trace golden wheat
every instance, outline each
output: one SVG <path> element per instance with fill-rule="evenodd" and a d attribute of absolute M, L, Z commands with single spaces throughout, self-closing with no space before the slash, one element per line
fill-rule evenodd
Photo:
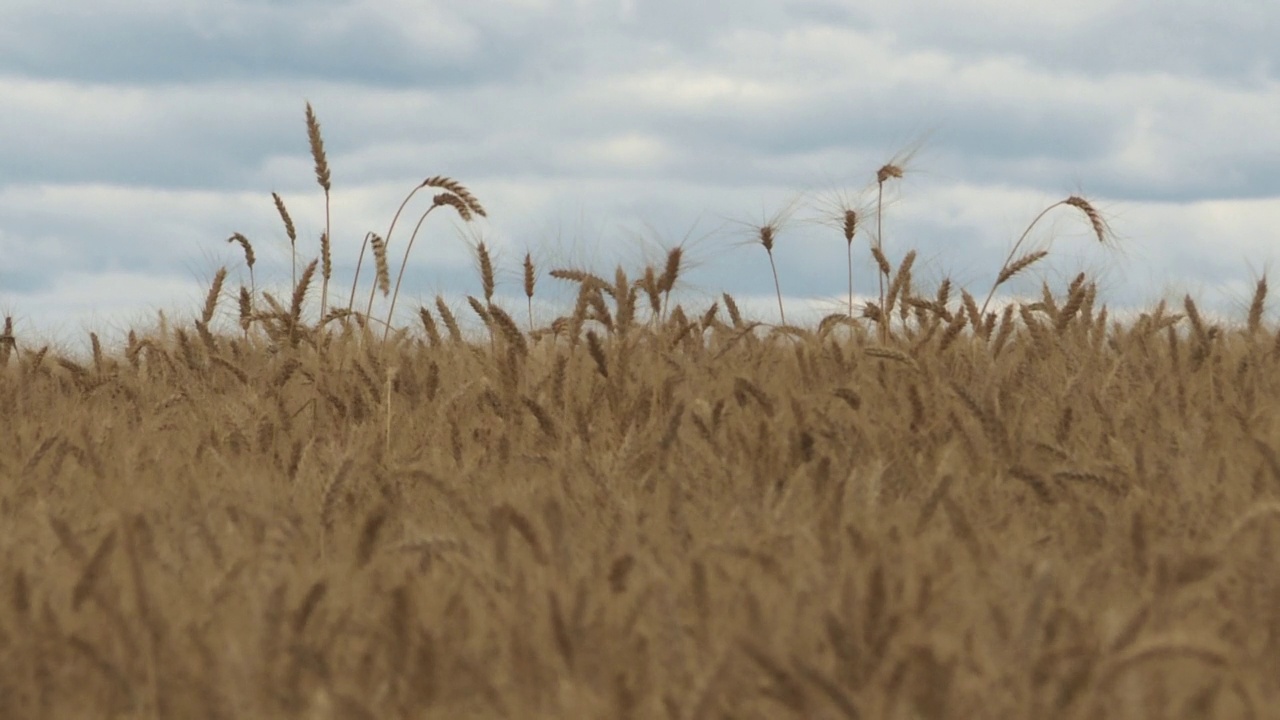
<path fill-rule="evenodd" d="M 1163 302 L 1132 322 L 1115 320 L 1087 276 L 990 311 L 952 280 L 922 288 L 907 248 L 883 295 L 866 304 L 878 327 L 836 311 L 813 327 L 765 327 L 744 316 L 729 293 L 697 306 L 671 298 L 688 257 L 666 267 L 616 267 L 606 280 L 587 270 L 553 272 L 576 289 L 574 308 L 538 328 L 531 307 L 537 270 L 526 252 L 524 278 L 529 328 L 516 325 L 480 261 L 471 308 L 488 321 L 489 343 L 465 337 L 445 297 L 416 310 L 421 328 L 388 324 L 381 343 L 347 325 L 370 315 L 307 301 L 323 258 L 312 259 L 282 299 L 249 284 L 239 286 L 239 328 L 228 338 L 215 320 L 227 273 L 219 269 L 198 312 L 162 315 L 156 327 L 131 329 L 121 347 L 90 333 L 91 358 L 14 340 L 13 320 L 0 336 L 17 361 L 0 368 L 0 473 L 7 542 L 0 579 L 9 613 L 0 618 L 0 717 L 1179 717 L 1263 717 L 1280 690 L 1270 660 L 1280 628 L 1270 556 L 1280 463 L 1267 410 L 1280 400 L 1269 369 L 1280 335 L 1266 321 L 1264 280 L 1240 323 L 1220 321 L 1189 296 L 1175 314 Z M 1026 271 L 1040 249 L 1016 247 L 995 276 Z M 429 177 L 434 184 L 479 218 L 478 205 L 458 182 Z M 1093 206 L 1063 201 L 1083 212 L 1101 242 L 1111 235 Z M 653 311 L 637 324 L 637 302 Z"/>
<path fill-rule="evenodd" d="M 321 313 L 327 311 L 328 285 L 332 272 L 332 267 L 330 241 L 331 237 L 331 212 L 330 205 L 331 177 L 319 124 L 311 105 L 306 103 L 306 123 L 310 148 L 313 159 L 316 178 L 324 193 L 325 199 L 325 228 L 320 237 L 322 269 Z"/>
<path fill-rule="evenodd" d="M 526 252 L 523 265 L 523 287 L 526 298 L 528 314 L 529 331 L 533 333 L 534 327 L 532 305 L 535 289 L 537 279 L 534 262 L 530 253 Z"/>

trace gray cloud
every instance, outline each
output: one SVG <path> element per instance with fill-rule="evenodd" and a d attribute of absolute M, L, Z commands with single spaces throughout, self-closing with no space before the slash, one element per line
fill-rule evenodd
<path fill-rule="evenodd" d="M 518 10 L 508 22 L 483 22 L 486 18 L 471 18 L 443 4 L 412 4 L 361 2 L 253 3 L 237 2 L 216 4 L 183 1 L 168 3 L 114 3 L 109 7 L 73 2 L 55 16 L 45 6 L 33 5 L 8 17 L 0 63 L 23 75 L 86 82 L 118 82 L 141 84 L 306 80 L 379 86 L 470 86 L 509 77 L 521 71 L 519 46 L 536 43 L 536 37 L 522 33 Z M 492 53 L 485 50 L 501 43 L 515 52 Z"/>
<path fill-rule="evenodd" d="M 1186 0 L 1123 3 L 1100 0 L 1055 5 L 1012 4 L 998 0 L 973 0 L 943 5 L 922 0 L 887 3 L 862 2 L 852 3 L 815 0 L 796 4 L 796 16 L 825 23 L 890 33 L 905 51 L 921 49 L 940 50 L 959 58 L 1018 57 L 1047 70 L 1077 72 L 1098 77 L 1119 73 L 1168 74 L 1228 82 L 1256 82 L 1275 78 L 1280 68 L 1280 50 L 1270 40 L 1280 28 L 1280 11 L 1264 3 L 1211 4 Z"/>

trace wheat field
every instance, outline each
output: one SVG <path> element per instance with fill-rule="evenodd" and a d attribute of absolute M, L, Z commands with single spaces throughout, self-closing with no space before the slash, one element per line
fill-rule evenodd
<path fill-rule="evenodd" d="M 746 319 L 728 294 L 707 307 L 682 307 L 673 295 L 685 261 L 676 247 L 661 265 L 597 274 L 589 269 L 520 267 L 524 307 L 495 293 L 495 259 L 480 245 L 478 293 L 466 302 L 484 334 L 468 333 L 447 301 L 414 309 L 415 325 L 391 324 L 416 229 L 366 235 L 371 279 L 353 278 L 349 298 L 334 280 L 327 231 L 315 258 L 292 270 L 291 298 L 256 288 L 253 241 L 236 233 L 250 283 L 233 290 L 223 267 L 195 319 L 136 330 L 118 350 L 92 339 L 91 358 L 28 346 L 8 322 L 0 343 L 0 718 L 1249 718 L 1280 717 L 1280 425 L 1280 332 L 1266 322 L 1265 278 L 1245 318 L 1214 324 L 1191 299 L 1116 322 L 1085 275 L 1040 297 L 992 304 L 997 288 L 1049 259 L 1047 249 L 1014 247 L 985 299 L 946 281 L 929 289 L 912 280 L 914 254 L 866 240 L 863 211 L 846 207 L 830 218 L 848 245 L 848 263 L 871 261 L 881 277 L 875 300 L 855 309 L 851 270 L 848 309 L 808 328 Z M 427 210 L 473 220 L 486 210 L 462 182 L 436 175 L 413 190 L 434 193 Z M 577 301 L 552 323 L 534 323 L 533 298 L 549 281 L 573 288 Z M 1104 244 L 1113 240 L 1090 201 L 1073 195 L 1045 211 L 1076 214 Z M 326 202 L 331 188 L 320 126 L 308 105 L 307 133 Z M 273 196 L 291 242 L 297 235 L 282 198 Z M 772 263 L 774 229 L 763 223 L 758 236 Z M 878 186 L 903 175 L 892 162 L 877 173 Z M 375 293 L 390 301 L 386 318 L 372 315 Z"/>

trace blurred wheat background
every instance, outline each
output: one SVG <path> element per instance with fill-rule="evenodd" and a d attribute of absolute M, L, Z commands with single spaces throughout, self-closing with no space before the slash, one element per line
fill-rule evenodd
<path fill-rule="evenodd" d="M 989 289 L 915 278 L 915 253 L 876 229 L 887 209 L 873 198 L 903 174 L 894 160 L 869 175 L 871 204 L 812 208 L 832 228 L 832 258 L 849 265 L 848 306 L 812 325 L 786 324 L 774 217 L 751 228 L 778 294 L 777 318 L 749 317 L 729 293 L 694 308 L 674 294 L 687 261 L 681 245 L 643 268 L 540 267 L 531 254 L 507 268 L 476 244 L 476 291 L 460 309 L 441 297 L 396 316 L 402 269 L 447 212 L 466 225 L 487 210 L 462 181 L 434 175 L 411 190 L 385 232 L 367 232 L 349 294 L 333 272 L 327 211 L 320 246 L 300 241 L 281 195 L 272 198 L 297 258 L 288 297 L 256 286 L 254 240 L 236 232 L 247 282 L 232 288 L 228 267 L 216 271 L 203 307 L 130 332 L 123 348 L 91 338 L 85 356 L 27 342 L 8 320 L 0 341 L 0 589 L 0 716 L 16 718 L 920 718 L 1273 717 L 1280 704 L 1280 547 L 1280 331 L 1266 320 L 1266 277 L 1241 318 L 1209 318 L 1191 297 L 1117 321 L 1087 275 L 1023 298 L 996 291 L 1054 261 L 1049 249 L 1027 238 L 1042 217 L 1066 215 L 1104 248 L 1117 244 L 1103 213 L 1074 194 L 1029 221 Z M 309 104 L 305 117 L 316 177 L 327 206 L 332 184 L 320 124 Z M 535 316 L 533 302 L 553 282 L 575 299 L 551 320 Z M 502 274 L 519 278 L 523 304 L 494 292 Z M 870 267 L 877 285 L 855 288 L 853 266 Z"/>

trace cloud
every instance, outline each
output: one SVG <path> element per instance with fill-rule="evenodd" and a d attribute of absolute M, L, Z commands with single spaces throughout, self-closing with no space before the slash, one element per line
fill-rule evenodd
<path fill-rule="evenodd" d="M 722 289 L 767 300 L 774 289 L 765 258 L 744 226 L 799 198 L 802 204 L 859 192 L 895 153 L 917 147 L 906 178 L 887 187 L 886 247 L 894 258 L 918 247 L 920 276 L 953 276 L 984 290 L 1014 239 L 1041 208 L 1076 191 L 1089 195 L 1114 221 L 1125 253 L 1090 246 L 1080 220 L 1059 210 L 1047 228 L 1057 234 L 1050 279 L 1069 279 L 1082 267 L 1115 278 L 1109 301 L 1136 304 L 1173 286 L 1200 287 L 1228 308 L 1250 269 L 1268 266 L 1280 184 L 1280 100 L 1271 32 L 1280 16 L 1270 5 L 1132 4 L 1106 0 L 1026 8 L 985 0 L 951 4 L 744 0 L 690 4 L 671 0 L 530 0 L 486 3 L 129 1 L 104 5 L 70 0 L 53 12 L 46 3 L 15 2 L 0 30 L 0 93 L 9 101 L 0 120 L 0 306 L 49 323 L 125 307 L 73 293 L 56 302 L 49 293 L 73 287 L 108 292 L 112 282 L 130 283 L 122 304 L 138 307 L 149 286 L 166 298 L 172 281 L 197 284 L 219 265 L 245 270 L 226 236 L 237 230 L 254 240 L 264 283 L 289 277 L 290 249 L 269 194 L 281 192 L 299 226 L 298 259 L 313 257 L 325 217 L 302 124 L 303 101 L 315 104 L 332 169 L 336 285 L 348 284 L 366 231 L 384 232 L 403 197 L 427 175 L 446 174 L 467 183 L 490 210 L 492 221 L 477 232 L 513 264 L 531 249 L 544 264 L 641 262 L 687 237 L 698 265 L 688 279 L 709 301 Z M 843 239 L 833 228 L 797 220 L 781 235 L 776 255 L 784 291 L 802 299 L 840 296 L 847 286 Z M 410 259 L 405 291 L 414 297 L 474 292 L 468 236 L 444 214 L 429 221 Z M 413 203 L 397 232 L 403 242 L 426 205 Z M 855 280 L 864 287 L 873 281 L 864 255 Z"/>

